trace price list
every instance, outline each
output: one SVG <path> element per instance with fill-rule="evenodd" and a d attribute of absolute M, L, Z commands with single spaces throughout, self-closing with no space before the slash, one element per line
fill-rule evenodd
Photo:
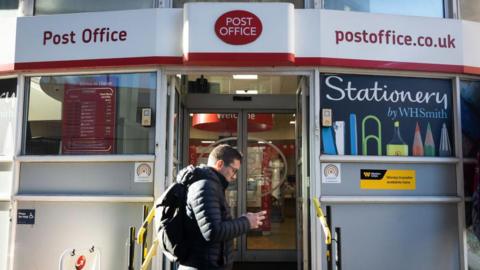
<path fill-rule="evenodd" d="M 64 96 L 63 110 L 62 139 L 62 150 L 64 154 L 107 154 L 114 153 L 115 127 L 115 91 L 113 87 L 95 86 L 71 86 L 66 88 Z"/>

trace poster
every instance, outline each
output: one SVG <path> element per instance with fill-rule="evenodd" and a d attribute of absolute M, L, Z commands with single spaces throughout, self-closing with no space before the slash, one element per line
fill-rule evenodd
<path fill-rule="evenodd" d="M 115 88 L 108 86 L 84 85 L 66 85 L 65 89 L 62 113 L 62 152 L 65 154 L 112 154 L 115 150 L 115 127 L 116 107 Z"/>
<path fill-rule="evenodd" d="M 411 156 L 449 157 L 454 155 L 452 95 L 452 81 L 447 79 L 433 79 L 379 76 L 332 74 L 321 74 L 321 98 L 322 118 L 322 153 L 334 155 Z"/>

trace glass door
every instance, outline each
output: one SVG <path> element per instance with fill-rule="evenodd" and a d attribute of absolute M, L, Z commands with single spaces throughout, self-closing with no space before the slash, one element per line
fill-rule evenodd
<path fill-rule="evenodd" d="M 296 201 L 295 122 L 296 124 L 294 111 L 277 113 L 252 111 L 243 111 L 243 134 L 242 138 L 244 147 L 245 159 L 243 168 L 245 177 L 241 179 L 240 183 L 243 193 L 243 212 L 257 212 L 263 210 L 267 212 L 267 218 L 259 229 L 250 231 L 243 239 L 243 258 L 247 261 L 295 261 L 297 245 L 296 240 L 296 211 Z"/>

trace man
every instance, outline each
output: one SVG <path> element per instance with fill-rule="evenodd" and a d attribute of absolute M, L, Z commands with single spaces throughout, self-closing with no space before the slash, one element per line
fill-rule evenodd
<path fill-rule="evenodd" d="M 229 183 L 234 182 L 241 165 L 242 155 L 233 147 L 224 144 L 214 148 L 209 156 L 207 166 L 202 165 L 198 167 L 189 166 L 180 172 L 177 178 L 177 182 L 186 183 L 192 183 L 188 188 L 186 212 L 187 216 L 185 223 L 185 236 L 189 245 L 189 250 L 187 258 L 180 262 L 179 270 L 222 270 L 231 269 L 233 264 L 233 239 L 246 233 L 251 229 L 255 229 L 262 225 L 266 212 L 248 213 L 238 218 L 232 219 L 225 195 L 225 191 Z"/>

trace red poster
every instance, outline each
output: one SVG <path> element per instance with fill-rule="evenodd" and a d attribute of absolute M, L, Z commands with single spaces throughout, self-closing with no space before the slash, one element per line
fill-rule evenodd
<path fill-rule="evenodd" d="M 66 85 L 65 89 L 62 116 L 62 150 L 63 154 L 109 154 L 114 153 L 115 139 L 115 127 L 116 111 L 115 106 L 116 102 L 115 97 L 115 90 L 112 86 L 74 85 Z"/>

